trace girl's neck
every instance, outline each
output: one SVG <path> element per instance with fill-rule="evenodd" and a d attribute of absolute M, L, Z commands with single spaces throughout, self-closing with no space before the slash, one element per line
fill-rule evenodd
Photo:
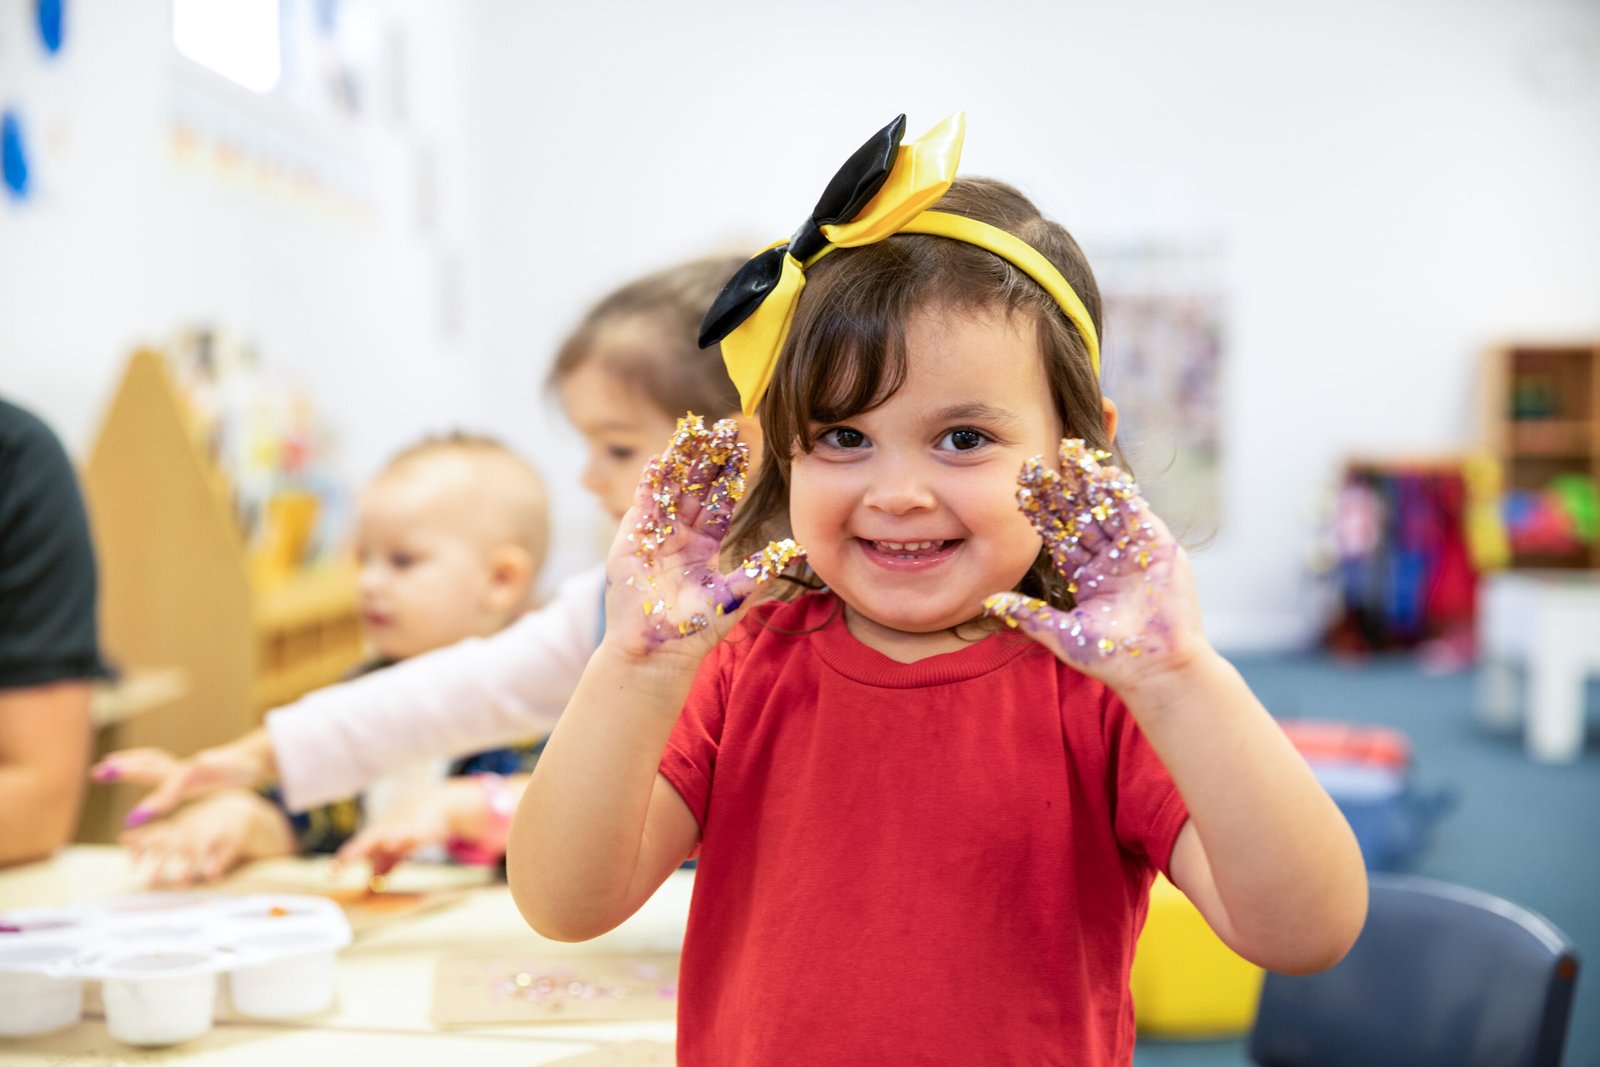
<path fill-rule="evenodd" d="M 956 652 L 969 647 L 995 631 L 979 617 L 953 628 L 924 633 L 903 631 L 887 627 L 863 615 L 847 603 L 844 607 L 846 627 L 856 640 L 891 659 L 901 663 L 914 663 L 933 656 Z"/>

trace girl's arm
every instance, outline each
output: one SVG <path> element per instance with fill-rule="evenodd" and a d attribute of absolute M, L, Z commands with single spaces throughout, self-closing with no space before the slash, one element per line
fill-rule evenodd
<path fill-rule="evenodd" d="M 652 665 L 606 643 L 598 650 L 541 756 L 513 821 L 507 857 L 507 874 L 518 909 L 536 931 L 555 940 L 580 941 L 602 934 L 630 916 L 692 851 L 700 830 L 686 803 L 656 770 L 693 677 L 688 665 Z"/>
<path fill-rule="evenodd" d="M 538 762 L 512 825 L 507 870 L 514 899 L 525 918 L 540 934 L 559 940 L 583 940 L 610 929 L 632 914 L 694 847 L 700 830 L 688 807 L 656 769 L 702 660 L 738 620 L 754 591 L 796 555 L 792 545 L 770 547 L 724 576 L 714 568 L 742 482 L 746 454 L 729 419 L 707 432 L 698 418 L 683 419 L 669 449 L 648 465 L 634 507 L 624 519 L 607 561 L 606 633 Z"/>
<path fill-rule="evenodd" d="M 1360 933 L 1366 914 L 1366 877 L 1360 850 L 1349 826 L 1305 762 L 1229 662 L 1208 647 L 1188 662 L 1152 673 L 1120 693 L 1173 778 L 1190 811 L 1190 819 L 1178 836 L 1169 866 L 1174 883 L 1190 897 L 1220 937 L 1243 956 L 1267 968 L 1286 973 L 1310 973 L 1337 964 Z"/>
<path fill-rule="evenodd" d="M 1072 440 L 1062 444 L 1060 474 L 1032 461 L 1022 472 L 1019 502 L 1049 547 L 1057 569 L 1075 588 L 1078 606 L 1066 613 L 1012 593 L 990 597 L 985 609 L 1049 647 L 1058 657 L 1106 684 L 1122 698 L 1169 773 L 1189 809 L 1190 819 L 1178 836 L 1169 865 L 1174 882 L 1189 895 L 1215 931 L 1238 953 L 1269 969 L 1293 973 L 1321 970 L 1341 959 L 1362 929 L 1366 908 L 1366 876 L 1359 848 L 1349 826 L 1293 746 L 1235 669 L 1210 646 L 1204 635 L 1187 557 L 1121 470 L 1100 465 L 1105 457 Z"/>

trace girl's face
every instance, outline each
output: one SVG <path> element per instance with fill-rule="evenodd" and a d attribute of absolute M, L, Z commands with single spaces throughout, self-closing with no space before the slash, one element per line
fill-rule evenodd
<path fill-rule="evenodd" d="M 673 436 L 677 416 L 665 413 L 613 374 L 592 361 L 581 365 L 560 381 L 558 391 L 562 407 L 587 444 L 588 458 L 582 474 L 582 486 L 595 495 L 614 520 L 619 521 L 632 503 L 645 464 Z"/>
<path fill-rule="evenodd" d="M 501 628 L 516 613 L 495 567 L 495 537 L 484 525 L 483 503 L 462 490 L 462 480 L 446 470 L 447 459 L 422 458 L 383 473 L 366 489 L 359 508 L 356 543 L 358 557 L 360 609 L 365 633 L 376 655 L 388 660 L 400 660 L 474 636 L 485 636 Z"/>
<path fill-rule="evenodd" d="M 1064 429 L 1054 407 L 1032 321 L 991 310 L 957 314 L 935 311 L 917 312 L 906 325 L 907 380 L 883 405 L 836 425 L 816 426 L 818 444 L 810 454 L 796 449 L 791 465 L 789 510 L 794 536 L 807 550 L 810 566 L 847 606 L 846 621 L 858 640 L 894 658 L 915 658 L 963 647 L 951 629 L 978 616 L 984 596 L 1014 588 L 1035 560 L 1042 542 L 1015 504 L 1016 476 L 1028 457 L 1053 457 Z"/>

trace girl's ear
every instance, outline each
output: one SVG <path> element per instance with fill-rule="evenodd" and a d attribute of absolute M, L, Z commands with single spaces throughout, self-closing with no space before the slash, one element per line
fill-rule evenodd
<path fill-rule="evenodd" d="M 750 450 L 748 468 L 751 473 L 760 469 L 764 441 L 764 437 L 758 417 L 741 414 L 732 416 L 738 427 L 740 441 L 746 444 Z"/>
<path fill-rule="evenodd" d="M 509 620 L 530 607 L 534 581 L 537 577 L 533 559 L 526 549 L 517 544 L 501 544 L 491 552 L 489 560 L 489 582 L 486 595 L 488 607 L 497 614 L 505 616 Z"/>
<path fill-rule="evenodd" d="M 1102 404 L 1103 422 L 1108 444 L 1114 442 L 1118 425 L 1118 409 L 1116 403 L 1108 397 L 1102 397 Z"/>

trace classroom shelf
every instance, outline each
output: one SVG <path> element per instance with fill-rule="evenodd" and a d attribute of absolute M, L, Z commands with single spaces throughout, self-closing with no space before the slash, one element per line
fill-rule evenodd
<path fill-rule="evenodd" d="M 330 565 L 269 580 L 251 574 L 244 535 L 233 515 L 227 482 L 203 452 L 164 356 L 146 349 L 133 355 L 115 392 L 82 475 L 101 576 L 100 626 L 107 655 L 114 663 L 132 667 L 158 665 L 180 669 L 188 681 L 186 692 L 163 706 L 103 728 L 97 738 L 97 752 L 152 744 L 184 755 L 231 739 L 259 724 L 263 712 L 342 677 L 363 657 L 355 574 L 352 564 Z M 95 787 L 90 792 L 78 835 L 81 841 L 114 840 L 124 810 L 143 792 L 135 787 Z"/>
<path fill-rule="evenodd" d="M 1504 488 L 1511 490 L 1540 490 L 1562 475 L 1576 474 L 1600 485 L 1600 342 L 1522 342 L 1503 345 L 1487 353 L 1484 377 L 1484 436 L 1501 467 Z M 1543 569 L 1600 569 L 1600 542 L 1566 551 L 1516 552 L 1511 561 L 1514 568 Z"/>

